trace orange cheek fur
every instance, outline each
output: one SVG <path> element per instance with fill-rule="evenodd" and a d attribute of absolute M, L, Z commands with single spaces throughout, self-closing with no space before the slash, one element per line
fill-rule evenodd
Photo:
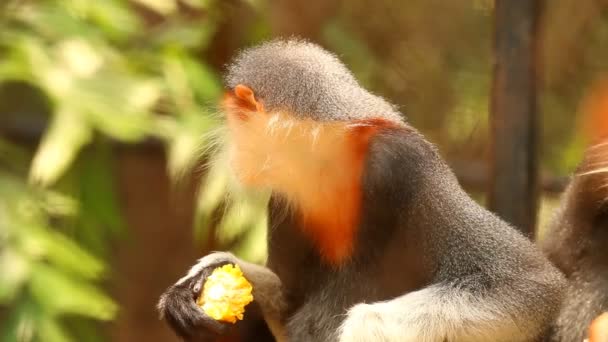
<path fill-rule="evenodd" d="M 308 119 L 297 119 L 284 112 L 270 113 L 252 111 L 232 102 L 229 97 L 225 103 L 230 140 L 230 155 L 232 167 L 241 183 L 248 186 L 266 188 L 286 196 L 291 205 L 300 216 L 304 232 L 313 242 L 322 258 L 331 265 L 340 265 L 353 254 L 356 232 L 360 218 L 362 196 L 361 183 L 366 153 L 369 141 L 379 127 L 388 124 L 381 120 L 358 122 L 329 122 L 321 123 Z"/>

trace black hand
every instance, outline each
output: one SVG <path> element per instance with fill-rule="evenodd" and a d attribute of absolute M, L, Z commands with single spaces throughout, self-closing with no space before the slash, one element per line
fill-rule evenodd
<path fill-rule="evenodd" d="M 165 319 L 176 333 L 187 341 L 212 341 L 219 336 L 224 335 L 232 325 L 227 323 L 219 322 L 205 314 L 201 308 L 195 303 L 200 294 L 201 288 L 207 278 L 211 273 L 215 269 L 226 264 L 236 263 L 235 259 L 231 254 L 225 253 L 213 253 L 201 259 L 197 265 L 193 267 L 189 274 L 168 289 L 161 297 L 158 307 L 160 311 L 161 317 Z"/>

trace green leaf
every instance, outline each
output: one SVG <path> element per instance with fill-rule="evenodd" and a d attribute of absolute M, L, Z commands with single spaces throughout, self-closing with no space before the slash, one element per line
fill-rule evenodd
<path fill-rule="evenodd" d="M 68 342 L 75 341 L 71 338 L 70 338 L 66 330 L 62 326 L 58 320 L 48 317 L 41 320 L 38 324 L 38 340 L 46 342 Z"/>
<path fill-rule="evenodd" d="M 104 271 L 104 266 L 101 261 L 94 257 L 68 238 L 57 232 L 48 231 L 44 240 L 45 248 L 45 257 L 56 267 L 62 270 L 87 279 L 98 279 Z"/>
<path fill-rule="evenodd" d="M 168 170 L 173 180 L 178 180 L 184 175 L 192 169 L 205 153 L 204 146 L 210 144 L 210 141 L 217 138 L 215 134 L 211 129 L 217 126 L 217 122 L 202 112 L 197 111 L 186 113 L 175 122 L 172 134 L 168 139 L 169 143 L 168 156 Z"/>
<path fill-rule="evenodd" d="M 194 99 L 193 94 L 188 82 L 188 77 L 179 53 L 172 53 L 165 56 L 163 66 L 163 71 L 166 82 L 172 98 L 180 114 L 194 108 Z"/>
<path fill-rule="evenodd" d="M 88 77 L 98 72 L 105 62 L 103 57 L 96 47 L 93 46 L 92 42 L 81 38 L 69 38 L 61 41 L 56 45 L 55 50 L 58 61 L 73 75 L 79 77 Z"/>
<path fill-rule="evenodd" d="M 195 236 L 198 238 L 205 236 L 211 223 L 212 216 L 217 208 L 223 203 L 226 198 L 230 177 L 227 161 L 227 156 L 222 154 L 218 154 L 212 157 L 212 161 L 205 177 L 201 183 L 197 201 L 197 216 L 195 222 Z"/>
<path fill-rule="evenodd" d="M 26 148 L 24 148 L 9 141 L 0 137 L 0 163 L 4 163 L 10 171 L 17 173 L 27 173 L 27 168 L 26 166 L 29 161 L 30 156 Z M 5 173 L 0 174 L 0 178 L 8 176 Z"/>
<path fill-rule="evenodd" d="M 6 322 L 2 322 L 2 333 L 0 336 L 0 341 L 5 342 L 29 342 L 33 341 L 36 334 L 36 320 L 42 313 L 38 307 L 28 300 L 22 300 L 17 303 L 12 310 Z"/>
<path fill-rule="evenodd" d="M 0 82 L 12 80 L 20 80 L 28 82 L 32 82 L 31 71 L 29 65 L 24 58 L 21 57 L 17 51 L 11 50 L 0 60 Z M 0 36 L 0 41 L 2 38 Z"/>
<path fill-rule="evenodd" d="M 2 248 L 0 251 L 0 270 L 3 275 L 0 279 L 0 304 L 6 304 L 15 299 L 22 287 L 28 279 L 31 270 L 30 261 L 22 255 L 18 253 L 14 250 L 9 248 Z"/>
<path fill-rule="evenodd" d="M 30 286 L 30 290 L 33 298 L 54 315 L 73 314 L 92 318 L 100 320 L 109 320 L 113 318 L 117 311 L 116 304 L 100 291 L 93 287 L 46 265 L 38 265 L 33 271 Z"/>
<path fill-rule="evenodd" d="M 231 191 L 231 196 L 228 208 L 218 229 L 218 237 L 220 241 L 225 242 L 234 241 L 240 236 L 244 235 L 247 231 L 258 225 L 261 220 L 265 220 L 266 214 L 266 209 L 270 195 L 268 192 L 252 190 L 239 189 L 238 191 Z"/>
<path fill-rule="evenodd" d="M 81 148 L 91 140 L 92 133 L 88 123 L 83 120 L 81 116 L 75 113 L 66 107 L 59 109 L 53 117 L 51 124 L 48 130 L 45 134 L 33 160 L 30 172 L 30 179 L 35 183 L 45 185 L 49 185 L 55 182 L 66 170 L 74 159 Z"/>
<path fill-rule="evenodd" d="M 201 142 L 199 135 L 186 131 L 174 137 L 173 138 L 169 146 L 168 157 L 168 169 L 172 179 L 178 179 L 194 166 L 197 160 L 200 158 Z"/>
<path fill-rule="evenodd" d="M 176 12 L 177 8 L 177 4 L 175 0 L 133 0 L 136 2 L 162 15 L 168 15 Z"/>
<path fill-rule="evenodd" d="M 243 235 L 247 230 L 251 229 L 258 216 L 259 211 L 254 202 L 248 200 L 242 199 L 230 205 L 224 214 L 222 221 L 219 226 L 217 232 L 218 238 L 221 243 L 228 243 L 234 241 L 239 237 Z"/>
<path fill-rule="evenodd" d="M 80 0 L 86 4 L 88 10 L 87 14 L 89 19 L 96 24 L 95 26 L 100 28 L 110 39 L 120 42 L 127 41 L 134 35 L 139 33 L 143 30 L 141 20 L 135 11 L 133 11 L 129 2 L 121 0 L 108 0 L 100 1 Z"/>
<path fill-rule="evenodd" d="M 199 22 L 193 22 L 185 23 L 185 22 L 173 19 L 174 20 L 168 20 L 162 30 L 158 32 L 152 37 L 148 37 L 151 47 L 162 49 L 191 49 L 202 46 L 207 46 L 212 37 L 212 35 L 215 31 L 215 26 L 213 22 L 207 22 L 204 26 Z"/>
<path fill-rule="evenodd" d="M 20 6 L 13 17 L 29 27 L 37 34 L 30 34 L 51 39 L 56 39 L 60 37 L 84 35 L 92 35 L 94 28 L 84 22 L 71 11 L 73 9 L 65 5 L 69 2 L 47 1 L 41 1 L 35 6 Z"/>
<path fill-rule="evenodd" d="M 266 207 L 262 208 L 258 208 L 258 214 L 252 218 L 250 228 L 245 237 L 233 248 L 233 252 L 242 259 L 252 262 L 259 263 L 263 263 L 267 257 L 267 237 L 268 217 Z"/>
<path fill-rule="evenodd" d="M 185 55 L 180 59 L 188 79 L 189 84 L 198 99 L 203 103 L 210 103 L 216 101 L 220 96 L 223 90 L 221 82 L 217 73 L 213 72 L 207 64 L 203 62 L 195 60 Z"/>
<path fill-rule="evenodd" d="M 134 142 L 141 140 L 150 132 L 151 127 L 149 107 L 153 105 L 160 93 L 154 82 L 147 79 L 142 80 L 124 75 L 108 72 L 101 72 L 88 79 L 76 80 L 69 97 L 61 98 L 65 104 L 79 113 L 86 121 L 89 125 L 109 136 L 123 141 Z"/>
<path fill-rule="evenodd" d="M 73 216 L 77 214 L 79 210 L 79 203 L 75 199 L 58 192 L 54 191 L 43 191 L 40 201 L 40 205 L 49 215 L 58 216 Z"/>
<path fill-rule="evenodd" d="M 76 175 L 79 190 L 78 197 L 82 207 L 82 219 L 96 225 L 95 230 L 91 233 L 99 235 L 102 231 L 106 230 L 111 233 L 111 237 L 115 237 L 124 232 L 124 224 L 117 195 L 118 186 L 115 182 L 113 147 L 108 144 L 99 144 L 89 153 L 85 154 Z"/>

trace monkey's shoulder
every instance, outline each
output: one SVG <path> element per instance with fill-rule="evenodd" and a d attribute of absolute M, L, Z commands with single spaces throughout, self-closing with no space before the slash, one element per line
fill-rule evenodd
<path fill-rule="evenodd" d="M 410 126 L 403 127 L 392 127 L 380 129 L 370 141 L 368 147 L 363 175 L 363 187 L 364 195 L 375 202 L 382 199 L 394 202 L 390 203 L 393 207 L 413 197 L 427 186 L 459 187 L 453 174 L 440 155 L 435 145 L 430 142 L 421 134 Z"/>

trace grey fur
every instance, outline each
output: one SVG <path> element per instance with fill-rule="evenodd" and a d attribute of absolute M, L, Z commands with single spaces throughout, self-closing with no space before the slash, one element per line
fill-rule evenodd
<path fill-rule="evenodd" d="M 290 300 L 286 328 L 288 340 L 294 342 L 319 341 L 359 342 L 364 341 L 406 342 L 469 342 L 492 341 L 529 342 L 538 340 L 558 313 L 565 283 L 563 277 L 529 241 L 507 224 L 474 202 L 459 186 L 457 180 L 432 145 L 416 132 L 395 129 L 384 131 L 376 136 L 370 146 L 364 176 L 364 206 L 358 236 L 358 250 L 351 261 L 337 270 L 328 269 L 313 256 L 305 241 L 295 242 L 301 229 L 297 220 L 272 215 L 281 209 L 281 201 L 272 204 L 270 222 L 273 228 L 269 240 L 269 266 L 281 279 L 287 293 L 295 293 L 296 300 Z M 326 203 L 339 211 L 340 203 Z"/>
<path fill-rule="evenodd" d="M 267 110 L 286 110 L 301 116 L 321 121 L 328 121 L 366 119 L 381 117 L 398 122 L 403 120 L 394 105 L 362 88 L 352 74 L 337 57 L 316 45 L 302 40 L 275 40 L 246 50 L 240 53 L 229 67 L 225 80 L 227 85 L 231 89 L 240 84 L 250 87 L 258 99 L 262 101 Z"/>
<path fill-rule="evenodd" d="M 562 197 L 560 205 L 544 239 L 540 243 L 550 260 L 565 273 L 569 283 L 566 296 L 558 318 L 553 325 L 550 341 L 559 342 L 582 341 L 587 335 L 589 326 L 593 320 L 603 312 L 608 311 L 608 201 L 608 188 L 608 171 L 605 167 L 608 162 L 608 140 L 588 149 L 583 161 Z"/>
<path fill-rule="evenodd" d="M 530 242 L 509 225 L 473 201 L 464 191 L 433 145 L 411 127 L 404 124 L 381 128 L 370 140 L 362 177 L 362 203 L 353 254 L 340 266 L 328 265 L 308 236 L 295 207 L 292 215 L 285 215 L 288 203 L 279 190 L 274 188 L 269 207 L 268 260 L 265 272 L 246 274 L 263 294 L 260 298 L 263 313 L 267 321 L 269 313 L 280 312 L 285 335 L 290 342 L 349 342 L 372 341 L 399 342 L 408 341 L 425 342 L 536 341 L 545 331 L 558 312 L 565 283 L 563 277 Z M 250 87 L 268 110 L 286 110 L 317 121 L 380 119 L 402 122 L 398 112 L 387 102 L 361 88 L 352 75 L 336 57 L 313 44 L 297 40 L 271 42 L 242 52 L 229 68 L 226 80 L 229 88 L 242 84 Z M 198 336 L 212 329 L 200 315 L 185 309 L 192 306 L 181 282 L 166 295 L 161 308 L 175 329 L 185 336 Z M 346 166 L 327 159 L 324 167 L 338 170 Z M 205 279 L 204 266 L 195 269 L 197 282 Z M 342 209 L 341 202 L 324 203 L 338 213 Z M 281 282 L 263 280 L 255 274 L 263 274 Z M 255 333 L 246 341 L 263 341 Z M 277 294 L 278 306 L 273 303 L 273 293 Z M 312 187 L 309 191 L 328 191 Z M 246 268 L 251 267 L 229 257 Z"/>

